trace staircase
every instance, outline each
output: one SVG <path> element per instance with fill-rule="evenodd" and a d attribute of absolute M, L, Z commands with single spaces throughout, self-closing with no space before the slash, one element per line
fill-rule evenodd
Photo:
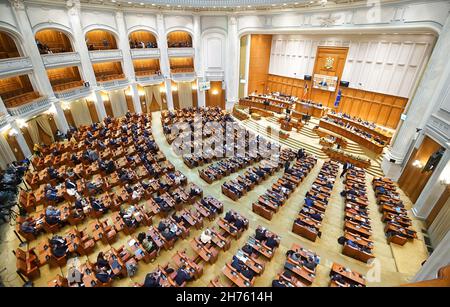
<path fill-rule="evenodd" d="M 251 119 L 246 120 L 241 122 L 244 126 L 244 127 L 269 139 L 277 141 L 282 145 L 287 146 L 295 150 L 302 148 L 308 153 L 312 154 L 322 159 L 326 159 L 329 157 L 321 151 L 321 149 L 303 142 L 291 138 L 287 139 L 276 139 L 272 136 L 266 132 L 266 126 L 261 125 L 257 122 Z M 274 120 L 268 120 L 272 122 Z"/>

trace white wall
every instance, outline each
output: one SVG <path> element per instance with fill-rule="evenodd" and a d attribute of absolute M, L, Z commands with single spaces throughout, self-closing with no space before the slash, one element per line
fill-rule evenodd
<path fill-rule="evenodd" d="M 124 16 L 125 21 L 127 28 L 128 31 L 133 30 L 145 28 L 151 29 L 154 33 L 157 33 L 156 16 L 157 15 L 143 14 L 129 13 L 125 13 Z"/>
<path fill-rule="evenodd" d="M 349 47 L 349 51 L 343 74 L 342 80 L 351 82 L 349 87 L 404 97 L 409 97 L 420 74 L 431 53 L 435 40 L 434 35 L 336 35 L 332 36 L 316 35 L 273 35 L 269 73 L 289 77 L 303 79 L 304 75 L 312 75 L 318 46 L 330 46 Z"/>

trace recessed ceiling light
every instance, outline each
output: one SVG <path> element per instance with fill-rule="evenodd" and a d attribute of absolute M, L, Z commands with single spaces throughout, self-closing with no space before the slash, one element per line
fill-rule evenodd
<path fill-rule="evenodd" d="M 144 5 L 144 3 L 140 3 L 140 5 Z"/>
<path fill-rule="evenodd" d="M 182 5 L 178 5 L 176 6 L 180 8 L 181 6 Z"/>
<path fill-rule="evenodd" d="M 248 8 L 251 8 L 251 5 L 248 5 Z"/>
<path fill-rule="evenodd" d="M 284 3 L 283 2 L 283 6 L 286 6 L 288 4 Z"/>
<path fill-rule="evenodd" d="M 117 1 L 115 0 L 111 0 L 111 2 L 115 3 Z"/>
<path fill-rule="evenodd" d="M 170 4 L 165 5 L 168 7 L 170 7 Z"/>
<path fill-rule="evenodd" d="M 133 3 L 129 1 L 128 4 L 132 4 Z"/>
<path fill-rule="evenodd" d="M 150 5 L 154 6 L 157 5 L 153 3 Z"/>

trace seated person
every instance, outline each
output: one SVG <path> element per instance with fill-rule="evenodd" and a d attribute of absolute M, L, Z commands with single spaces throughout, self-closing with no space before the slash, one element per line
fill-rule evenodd
<path fill-rule="evenodd" d="M 38 232 L 34 223 L 30 221 L 25 221 L 20 225 L 20 229 L 23 233 L 27 233 L 32 234 L 36 236 L 38 235 Z"/>
<path fill-rule="evenodd" d="M 272 249 L 274 249 L 274 248 L 279 246 L 279 241 L 276 240 L 275 236 L 269 236 L 266 241 L 265 244 L 268 247 Z"/>
<path fill-rule="evenodd" d="M 60 223 L 61 219 L 61 214 L 60 210 L 52 206 L 48 206 L 46 209 L 45 214 L 45 218 L 46 222 L 50 225 L 54 225 Z"/>
<path fill-rule="evenodd" d="M 111 277 L 112 277 L 110 273 L 104 268 L 102 268 L 95 273 L 95 277 L 102 283 L 107 283 L 111 281 Z"/>
<path fill-rule="evenodd" d="M 205 231 L 204 230 L 200 236 L 200 241 L 204 244 L 209 244 L 211 242 L 212 238 L 211 234 L 211 230 L 207 229 Z"/>
<path fill-rule="evenodd" d="M 159 270 L 158 271 L 151 273 L 149 273 L 146 275 L 143 287 L 161 287 L 160 283 L 161 273 Z"/>
<path fill-rule="evenodd" d="M 153 251 L 157 249 L 157 247 L 154 243 L 150 236 L 147 236 L 144 232 L 140 232 L 142 233 L 139 233 L 137 238 L 139 242 L 148 253 L 152 253 Z"/>
<path fill-rule="evenodd" d="M 57 190 L 48 183 L 45 188 L 45 195 L 47 200 L 51 201 L 55 201 L 55 203 L 59 199 L 57 194 Z"/>
<path fill-rule="evenodd" d="M 174 280 L 178 286 L 181 286 L 183 283 L 192 279 L 189 273 L 186 268 L 186 266 L 182 265 L 177 271 L 177 273 L 174 279 Z"/>
<path fill-rule="evenodd" d="M 107 212 L 108 209 L 98 200 L 92 197 L 90 197 L 90 202 L 93 209 L 95 211 L 104 213 Z"/>
<path fill-rule="evenodd" d="M 52 250 L 52 254 L 56 257 L 58 258 L 62 257 L 66 255 L 68 251 L 68 248 L 66 239 L 62 238 L 61 236 L 55 235 L 49 242 Z"/>

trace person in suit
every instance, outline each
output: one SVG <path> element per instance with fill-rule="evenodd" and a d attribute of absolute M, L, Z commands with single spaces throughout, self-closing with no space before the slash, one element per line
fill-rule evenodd
<path fill-rule="evenodd" d="M 186 268 L 184 265 L 178 269 L 175 277 L 174 280 L 177 284 L 179 286 L 181 286 L 183 283 L 192 279 L 189 273 Z"/>
<path fill-rule="evenodd" d="M 278 247 L 279 243 L 274 236 L 271 236 L 267 238 L 265 245 L 270 248 L 273 249 L 276 247 Z"/>
<path fill-rule="evenodd" d="M 257 228 L 255 234 L 255 238 L 260 241 L 265 241 L 267 238 L 266 234 L 267 230 L 263 228 Z"/>
<path fill-rule="evenodd" d="M 161 272 L 159 271 L 155 271 L 157 272 L 149 273 L 147 274 L 145 278 L 143 287 L 161 287 L 160 284 Z"/>

